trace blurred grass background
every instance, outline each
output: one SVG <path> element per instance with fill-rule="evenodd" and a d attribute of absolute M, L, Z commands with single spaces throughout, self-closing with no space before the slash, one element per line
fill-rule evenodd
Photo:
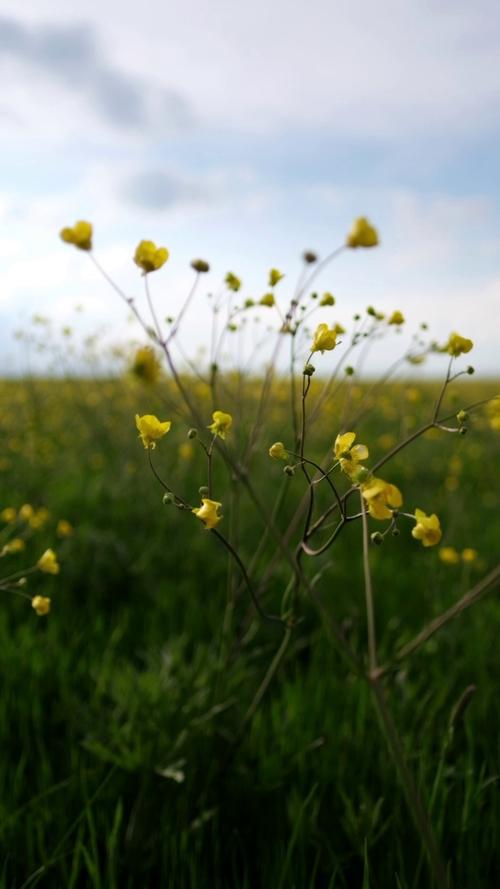
<path fill-rule="evenodd" d="M 155 465 L 172 487 L 196 506 L 206 477 L 204 453 L 186 435 L 189 424 L 168 381 L 149 387 L 126 377 L 111 380 L 6 380 L 0 383 L 0 508 L 28 503 L 51 511 L 46 527 L 33 533 L 24 553 L 7 557 L 9 570 L 33 563 L 48 545 L 57 549 L 62 574 L 30 579 L 29 591 L 52 596 L 52 614 L 40 620 L 22 599 L 4 594 L 0 611 L 0 653 L 3 679 L 0 702 L 0 831 L 2 886 L 183 887 L 420 887 L 430 885 L 430 877 L 365 685 L 354 677 L 332 647 L 316 611 L 306 597 L 300 600 L 301 621 L 280 671 L 238 746 L 233 745 L 246 711 L 280 642 L 279 629 L 259 624 L 242 590 L 230 615 L 225 606 L 238 571 L 197 519 L 162 504 L 163 491 L 151 474 L 133 422 L 135 412 L 173 418 L 172 430 L 154 452 Z M 500 607 L 493 593 L 430 641 L 388 683 L 392 707 L 444 853 L 459 886 L 493 886 L 499 870 L 499 726 L 498 695 Z M 385 466 L 381 475 L 400 487 L 409 513 L 417 506 L 441 517 L 444 545 L 478 550 L 474 562 L 445 565 L 434 548 L 425 551 L 411 536 L 411 522 L 372 553 L 378 629 L 382 660 L 453 602 L 497 562 L 499 537 L 498 438 L 484 409 L 472 416 L 466 437 L 432 431 Z M 356 420 L 358 440 L 370 446 L 370 463 L 428 419 L 439 386 L 410 382 L 371 389 L 368 383 L 346 385 L 338 400 L 325 406 L 311 431 L 307 452 L 320 460 L 340 430 Z M 360 654 L 366 649 L 360 523 L 351 523 L 326 555 L 305 565 L 310 576 L 321 569 L 320 594 Z M 274 440 L 290 441 L 289 389 L 278 379 L 251 467 L 252 482 L 270 511 L 280 487 L 287 486 L 277 523 L 284 532 L 305 487 L 300 472 L 288 480 L 266 451 Z M 215 498 L 224 502 L 224 524 L 246 563 L 253 556 L 263 530 L 241 485 L 219 462 L 215 471 Z M 255 418 L 261 385 L 259 378 L 221 379 L 218 406 L 235 414 L 230 447 L 240 454 Z M 447 413 L 499 392 L 497 383 L 467 381 L 453 386 L 445 406 Z M 278 611 L 290 570 L 278 560 L 265 596 L 265 606 Z M 471 683 L 477 691 L 451 737 L 447 726 L 455 703 Z M 208 423 L 213 407 L 198 380 L 184 378 Z M 75 534 L 58 542 L 54 528 L 61 517 L 72 523 Z M 254 572 L 258 579 L 275 548 L 270 538 Z"/>

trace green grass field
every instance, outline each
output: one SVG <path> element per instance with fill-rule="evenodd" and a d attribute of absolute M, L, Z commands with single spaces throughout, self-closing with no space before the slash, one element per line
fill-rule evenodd
<path fill-rule="evenodd" d="M 193 516 L 163 503 L 163 490 L 153 477 L 134 425 L 135 412 L 172 417 L 172 430 L 154 451 L 155 467 L 191 503 L 199 503 L 198 488 L 206 483 L 204 454 L 185 434 L 192 422 L 182 411 L 169 383 L 149 387 L 127 379 L 0 382 L 0 509 L 28 504 L 51 511 L 45 526 L 32 531 L 19 527 L 27 549 L 1 559 L 2 574 L 32 565 L 48 546 L 56 549 L 62 570 L 57 577 L 37 574 L 29 579 L 28 591 L 52 597 L 51 615 L 38 618 L 27 600 L 4 592 L 0 609 L 0 789 L 0 886 L 123 889 L 130 887 L 309 889 L 324 887 L 419 889 L 433 885 L 428 865 L 374 709 L 369 686 L 351 670 L 334 645 L 315 603 L 302 591 L 295 609 L 298 622 L 283 660 L 252 718 L 245 717 L 281 641 L 281 628 L 258 619 L 233 559 Z M 500 607 L 496 588 L 389 673 L 385 683 L 391 709 L 445 861 L 457 888 L 494 887 L 500 871 L 499 737 Z M 380 659 L 384 663 L 434 617 L 453 604 L 497 563 L 500 532 L 498 474 L 499 437 L 483 408 L 472 415 L 466 436 L 432 430 L 394 458 L 383 474 L 402 489 L 406 506 L 440 514 L 444 546 L 478 551 L 473 561 L 443 562 L 437 546 L 425 549 L 411 537 L 409 521 L 371 552 Z M 319 461 L 350 418 L 374 461 L 416 429 L 431 412 L 437 384 L 385 384 L 377 391 L 358 385 L 322 411 L 310 434 L 309 449 Z M 357 655 L 367 657 L 360 522 L 352 522 L 323 556 L 303 562 L 327 612 L 335 617 Z M 217 461 L 213 484 L 224 504 L 224 528 L 258 581 L 273 562 L 262 600 L 267 610 L 277 611 L 290 574 L 271 534 L 262 542 L 263 524 L 243 481 Z M 251 483 L 269 516 L 280 493 L 275 526 L 284 534 L 305 491 L 302 473 L 286 478 L 281 463 L 268 458 L 268 445 L 289 435 L 288 390 L 277 382 L 250 464 Z M 236 416 L 229 448 L 240 454 L 254 422 L 261 382 L 247 378 L 229 391 L 221 380 L 219 401 Z M 455 385 L 447 396 L 448 413 L 499 392 L 495 383 L 469 381 Z M 210 423 L 211 406 L 196 380 L 184 380 Z M 59 540 L 55 528 L 60 518 L 71 522 L 75 533 Z M 456 713 L 456 704 L 471 685 L 468 706 Z"/>

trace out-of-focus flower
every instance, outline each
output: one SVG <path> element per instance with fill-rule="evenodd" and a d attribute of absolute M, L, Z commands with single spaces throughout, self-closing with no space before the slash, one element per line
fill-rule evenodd
<path fill-rule="evenodd" d="M 377 231 L 365 217 L 360 217 L 355 220 L 349 233 L 346 239 L 347 247 L 354 248 L 362 247 L 367 248 L 378 246 L 379 240 Z"/>
<path fill-rule="evenodd" d="M 402 506 L 403 499 L 400 490 L 394 485 L 376 477 L 371 477 L 361 485 L 362 495 L 367 505 L 370 515 L 374 518 L 380 520 L 388 519 L 392 518 L 392 509 L 397 509 Z"/>
<path fill-rule="evenodd" d="M 276 442 L 268 449 L 269 456 L 275 459 L 281 459 L 287 461 L 289 456 L 283 442 Z"/>
<path fill-rule="evenodd" d="M 26 547 L 25 541 L 21 538 L 14 538 L 7 542 L 2 548 L 0 552 L 0 556 L 3 556 L 11 554 L 15 554 L 24 551 Z"/>
<path fill-rule="evenodd" d="M 227 432 L 232 428 L 232 416 L 228 413 L 219 410 L 215 410 L 212 415 L 213 423 L 206 427 L 215 435 L 225 440 Z"/>
<path fill-rule="evenodd" d="M 331 293 L 327 292 L 325 292 L 322 297 L 319 304 L 321 306 L 333 306 L 335 303 L 335 298 Z"/>
<path fill-rule="evenodd" d="M 37 509 L 29 520 L 29 524 L 32 529 L 37 530 L 41 529 L 46 524 L 50 517 L 50 513 L 48 509 L 44 507 L 40 507 L 42 508 Z"/>
<path fill-rule="evenodd" d="M 266 293 L 260 300 L 258 304 L 263 306 L 270 307 L 274 306 L 275 302 L 275 299 L 273 293 L 269 292 L 270 293 Z"/>
<path fill-rule="evenodd" d="M 143 270 L 145 274 L 158 270 L 166 263 L 169 257 L 169 252 L 167 248 L 163 247 L 157 247 L 153 241 L 145 240 L 141 240 L 135 251 L 134 258 L 134 262 Z"/>
<path fill-rule="evenodd" d="M 487 407 L 487 411 L 489 422 L 491 429 L 496 431 L 500 431 L 500 398 L 496 398 L 489 403 Z"/>
<path fill-rule="evenodd" d="M 416 507 L 414 516 L 416 521 L 416 524 L 411 533 L 414 538 L 421 541 L 424 547 L 436 545 L 441 539 L 442 533 L 438 516 L 435 514 L 428 516 L 424 512 Z"/>
<path fill-rule="evenodd" d="M 329 351 L 334 349 L 336 345 L 337 332 L 333 328 L 329 328 L 325 322 L 318 325 L 314 334 L 311 348 L 311 352 L 322 351 Z"/>
<path fill-rule="evenodd" d="M 202 506 L 198 508 L 194 508 L 192 511 L 205 525 L 208 530 L 216 527 L 223 517 L 220 511 L 222 507 L 222 503 L 206 498 L 202 498 Z"/>
<path fill-rule="evenodd" d="M 456 564 L 460 561 L 460 555 L 454 547 L 450 546 L 447 546 L 439 548 L 438 555 L 441 561 L 445 564 L 451 565 Z"/>
<path fill-rule="evenodd" d="M 46 615 L 50 612 L 51 600 L 49 597 L 39 596 L 41 595 L 37 595 L 32 598 L 31 603 L 32 607 L 35 611 L 38 616 L 42 616 Z"/>
<path fill-rule="evenodd" d="M 91 222 L 81 220 L 76 222 L 73 227 L 65 227 L 60 232 L 60 237 L 64 242 L 69 243 L 82 250 L 89 251 L 92 249 L 92 238 L 93 230 Z"/>
<path fill-rule="evenodd" d="M 398 326 L 404 324 L 405 320 L 404 316 L 399 310 L 395 310 L 391 315 L 388 320 L 388 325 L 396 325 Z"/>
<path fill-rule="evenodd" d="M 5 523 L 12 523 L 16 520 L 17 516 L 17 512 L 15 508 L 11 507 L 6 507 L 1 511 L 0 516 L 1 521 Z"/>
<path fill-rule="evenodd" d="M 225 279 L 225 282 L 229 290 L 236 292 L 240 290 L 242 283 L 240 279 L 235 275 L 231 272 L 227 272 Z"/>
<path fill-rule="evenodd" d="M 55 552 L 49 548 L 42 554 L 37 563 L 37 568 L 44 573 L 56 575 L 60 572 L 60 567 Z"/>
<path fill-rule="evenodd" d="M 155 383 L 159 378 L 161 371 L 161 365 L 154 351 L 150 347 L 146 346 L 138 349 L 135 354 L 131 368 L 133 374 L 140 379 L 151 384 Z"/>
<path fill-rule="evenodd" d="M 334 445 L 334 449 L 335 458 L 339 461 L 341 469 L 351 478 L 354 477 L 359 468 L 359 464 L 369 456 L 369 450 L 365 445 L 361 444 L 353 445 L 356 438 L 356 433 L 352 432 L 348 432 L 337 436 Z"/>
<path fill-rule="evenodd" d="M 461 556 L 462 560 L 467 563 L 471 563 L 475 561 L 478 555 L 477 550 L 473 548 L 468 547 L 462 550 Z"/>
<path fill-rule="evenodd" d="M 208 273 L 210 269 L 209 263 L 202 259 L 196 259 L 191 262 L 191 266 L 196 272 L 201 273 Z"/>
<path fill-rule="evenodd" d="M 171 427 L 171 421 L 161 421 L 154 415 L 146 415 L 140 416 L 136 413 L 135 418 L 136 426 L 139 432 L 139 436 L 143 443 L 144 447 L 154 449 L 158 440 L 168 433 Z"/>
<path fill-rule="evenodd" d="M 29 522 L 33 518 L 35 511 L 32 505 L 27 503 L 22 505 L 19 511 L 19 518 L 25 522 Z"/>
<path fill-rule="evenodd" d="M 444 348 L 450 355 L 457 357 L 461 354 L 470 352 L 473 347 L 473 340 L 463 337 L 457 333 L 451 333 L 447 342 Z"/>
<path fill-rule="evenodd" d="M 70 522 L 65 519 L 60 519 L 57 524 L 56 528 L 56 532 L 59 537 L 63 538 L 67 538 L 73 535 L 74 529 Z"/>
<path fill-rule="evenodd" d="M 278 270 L 273 267 L 269 273 L 269 286 L 274 287 L 285 275 Z"/>

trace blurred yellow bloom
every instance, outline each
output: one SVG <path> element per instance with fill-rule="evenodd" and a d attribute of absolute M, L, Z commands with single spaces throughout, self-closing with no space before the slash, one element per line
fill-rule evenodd
<path fill-rule="evenodd" d="M 171 425 L 171 421 L 161 421 L 154 415 L 146 415 L 140 416 L 136 413 L 135 418 L 135 422 L 145 449 L 149 448 L 154 449 L 156 445 L 156 441 L 160 439 L 169 432 Z"/>
<path fill-rule="evenodd" d="M 379 242 L 377 230 L 373 227 L 365 217 L 360 217 L 355 220 L 349 233 L 347 236 L 346 243 L 348 247 L 353 248 L 363 247 L 366 248 L 377 246 Z"/>
<path fill-rule="evenodd" d="M 392 518 L 392 509 L 396 509 L 400 507 L 403 501 L 402 494 L 396 486 L 376 477 L 372 477 L 361 485 L 362 496 L 366 502 L 370 515 L 374 518 L 380 520 L 388 519 Z"/>
<path fill-rule="evenodd" d="M 25 550 L 26 546 L 25 541 L 20 538 L 14 538 L 5 544 L 2 549 L 0 553 L 1 557 L 2 556 L 10 554 L 15 554 Z"/>
<path fill-rule="evenodd" d="M 451 565 L 460 562 L 460 555 L 454 547 L 450 546 L 447 546 L 439 548 L 438 555 L 441 561 L 445 564 Z"/>
<path fill-rule="evenodd" d="M 271 307 L 275 305 L 275 301 L 273 293 L 269 292 L 270 293 L 266 293 L 260 300 L 258 304 L 264 306 Z"/>
<path fill-rule="evenodd" d="M 359 463 L 369 457 L 369 449 L 364 445 L 361 444 L 353 445 L 356 438 L 356 433 L 352 432 L 347 432 L 336 437 L 333 450 L 336 458 L 340 463 L 341 469 L 351 478 L 359 468 Z"/>
<path fill-rule="evenodd" d="M 225 278 L 225 282 L 229 290 L 236 292 L 240 290 L 242 282 L 238 277 L 231 272 L 228 272 Z"/>
<path fill-rule="evenodd" d="M 467 563 L 471 563 L 476 560 L 478 555 L 477 550 L 470 548 L 465 548 L 461 554 L 462 561 Z"/>
<path fill-rule="evenodd" d="M 74 532 L 73 526 L 70 523 L 70 522 L 64 519 L 60 519 L 57 524 L 56 528 L 56 532 L 59 537 L 64 538 L 70 537 Z"/>
<path fill-rule="evenodd" d="M 73 227 L 65 227 L 60 232 L 60 237 L 64 242 L 69 243 L 82 250 L 89 251 L 92 249 L 92 235 L 93 231 L 91 223 L 84 221 L 77 221 Z"/>
<path fill-rule="evenodd" d="M 24 521 L 29 522 L 33 518 L 35 511 L 31 504 L 25 504 L 20 507 L 19 513 L 19 518 Z"/>
<path fill-rule="evenodd" d="M 54 551 L 49 548 L 42 554 L 37 563 L 37 568 L 44 573 L 55 575 L 59 574 L 60 568 L 59 564 L 57 561 L 57 557 Z"/>
<path fill-rule="evenodd" d="M 451 333 L 444 349 L 452 356 L 457 357 L 463 353 L 468 353 L 473 347 L 473 341 L 467 338 L 463 337 L 457 333 Z"/>
<path fill-rule="evenodd" d="M 222 503 L 206 498 L 202 498 L 202 506 L 198 508 L 194 508 L 192 511 L 205 525 L 206 529 L 210 529 L 215 528 L 217 524 L 221 521 L 223 517 L 220 511 L 222 507 Z"/>
<path fill-rule="evenodd" d="M 488 403 L 487 410 L 489 420 L 490 428 L 496 431 L 500 431 L 500 397 Z"/>
<path fill-rule="evenodd" d="M 414 538 L 421 541 L 424 547 L 436 545 L 441 539 L 442 533 L 438 516 L 434 514 L 427 516 L 423 510 L 415 508 L 415 516 L 416 524 L 411 533 Z"/>
<path fill-rule="evenodd" d="M 277 459 L 288 460 L 288 453 L 284 446 L 283 442 L 276 442 L 269 448 L 268 452 L 270 457 Z"/>
<path fill-rule="evenodd" d="M 148 383 L 155 383 L 159 378 L 161 370 L 161 366 L 159 361 L 153 350 L 150 347 L 146 346 L 138 349 L 135 354 L 131 369 L 133 374 L 140 379 Z"/>
<path fill-rule="evenodd" d="M 29 520 L 29 524 L 32 529 L 37 530 L 41 528 L 46 524 L 50 517 L 49 510 L 44 507 L 39 508 L 41 509 L 36 510 L 32 516 Z"/>
<path fill-rule="evenodd" d="M 222 439 L 226 439 L 226 433 L 231 429 L 232 423 L 232 416 L 228 413 L 217 410 L 212 413 L 213 423 L 207 427 L 214 435 L 216 435 Z"/>
<path fill-rule="evenodd" d="M 31 603 L 33 608 L 38 616 L 44 616 L 50 612 L 51 599 L 47 597 L 37 595 L 32 598 Z"/>
<path fill-rule="evenodd" d="M 318 325 L 314 334 L 311 348 L 311 352 L 322 351 L 329 351 L 334 349 L 336 345 L 336 341 L 337 333 L 334 328 L 330 329 L 326 323 L 322 323 Z"/>
<path fill-rule="evenodd" d="M 15 508 L 11 507 L 7 507 L 2 510 L 0 514 L 0 519 L 5 523 L 11 523 L 15 521 L 17 517 L 17 512 Z"/>
<path fill-rule="evenodd" d="M 134 257 L 134 261 L 139 267 L 143 269 L 144 273 L 149 273 L 161 268 L 169 258 L 169 252 L 167 248 L 163 247 L 157 247 L 153 241 L 145 240 L 141 240 L 135 251 Z"/>
<path fill-rule="evenodd" d="M 180 459 L 184 461 L 190 461 L 194 456 L 194 450 L 193 445 L 189 442 L 184 442 L 179 445 L 178 452 Z"/>
<path fill-rule="evenodd" d="M 330 293 L 329 292 L 325 292 L 322 297 L 319 304 L 321 306 L 331 306 L 335 304 L 335 300 L 334 296 Z"/>
<path fill-rule="evenodd" d="M 274 287 L 285 275 L 278 270 L 274 268 L 269 271 L 269 286 Z"/>
<path fill-rule="evenodd" d="M 405 321 L 403 314 L 399 310 L 395 310 L 391 315 L 388 320 L 388 325 L 402 325 Z"/>

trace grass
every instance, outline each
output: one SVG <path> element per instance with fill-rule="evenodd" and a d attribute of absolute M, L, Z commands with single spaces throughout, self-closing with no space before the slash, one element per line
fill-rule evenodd
<path fill-rule="evenodd" d="M 126 380 L 25 381 L 1 382 L 0 506 L 46 505 L 53 518 L 27 542 L 27 552 L 8 557 L 14 569 L 33 562 L 48 545 L 57 548 L 62 568 L 59 577 L 30 580 L 30 590 L 51 595 L 54 605 L 49 619 L 38 619 L 22 599 L 4 594 L 0 611 L 0 648 L 3 679 L 0 700 L 0 830 L 2 887 L 215 887 L 345 887 L 418 889 L 431 884 L 425 858 L 377 720 L 368 685 L 356 677 L 335 650 L 312 602 L 304 595 L 299 602 L 300 620 L 279 670 L 251 721 L 244 717 L 281 641 L 281 630 L 257 620 L 229 556 L 192 516 L 165 505 L 132 425 L 135 411 L 173 417 L 173 429 L 154 453 L 156 467 L 193 503 L 198 502 L 198 487 L 205 483 L 203 455 L 188 440 L 174 395 L 166 385 L 148 389 Z M 391 708 L 446 861 L 457 886 L 489 887 L 499 873 L 499 716 L 495 678 L 500 670 L 500 608 L 494 593 L 435 636 L 385 681 Z M 444 544 L 477 549 L 476 562 L 444 565 L 434 548 L 425 551 L 410 537 L 410 524 L 371 552 L 381 661 L 461 596 L 498 559 L 499 495 L 494 481 L 499 439 L 479 411 L 466 437 L 430 433 L 384 468 L 384 475 L 402 488 L 409 512 L 417 506 L 441 516 Z M 331 550 L 306 568 L 310 577 L 321 571 L 318 589 L 326 609 L 337 617 L 357 654 L 366 651 L 360 524 L 351 523 Z M 427 417 L 436 386 L 394 384 L 376 392 L 376 411 L 364 414 L 368 386 L 354 386 L 348 407 L 375 460 Z M 271 508 L 278 489 L 285 488 L 276 523 L 284 533 L 303 490 L 301 474 L 285 480 L 279 465 L 267 457 L 268 444 L 285 437 L 288 392 L 278 383 L 250 473 L 259 497 Z M 214 480 L 225 508 L 224 528 L 249 563 L 262 533 L 242 484 L 217 465 Z M 232 441 L 240 450 L 255 413 L 260 381 L 248 380 L 239 395 L 240 410 Z M 339 430 L 338 408 L 327 406 L 311 432 L 311 451 L 321 457 Z M 493 384 L 466 382 L 448 402 L 450 412 L 498 390 Z M 278 559 L 266 591 L 265 606 L 277 611 L 290 573 Z M 251 575 L 259 578 L 276 549 L 269 537 Z M 59 517 L 72 521 L 76 534 L 57 543 L 54 528 Z M 456 704 L 471 685 L 469 704 L 456 716 Z M 211 408 L 188 380 L 209 421 Z M 237 412 L 223 390 L 224 408 Z"/>

